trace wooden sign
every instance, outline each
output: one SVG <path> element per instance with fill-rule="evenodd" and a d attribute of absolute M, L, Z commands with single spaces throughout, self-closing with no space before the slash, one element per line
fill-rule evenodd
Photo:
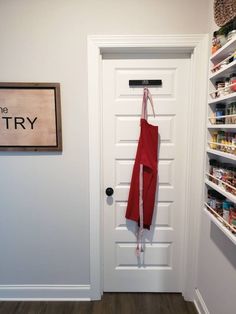
<path fill-rule="evenodd" d="M 0 151 L 62 151 L 61 117 L 60 98 L 60 83 L 0 83 Z"/>

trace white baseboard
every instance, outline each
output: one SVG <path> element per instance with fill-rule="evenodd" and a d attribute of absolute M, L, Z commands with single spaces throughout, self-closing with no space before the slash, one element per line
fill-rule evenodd
<path fill-rule="evenodd" d="M 194 302 L 196 308 L 199 314 L 210 314 L 209 310 L 208 310 L 203 298 L 199 290 L 197 289 L 195 289 L 195 293 Z"/>
<path fill-rule="evenodd" d="M 91 289 L 90 285 L 0 285 L 0 301 L 8 301 L 12 300 L 17 301 L 17 300 L 22 301 L 41 301 L 45 300 L 50 301 L 58 300 L 63 301 L 87 301 L 91 300 Z"/>

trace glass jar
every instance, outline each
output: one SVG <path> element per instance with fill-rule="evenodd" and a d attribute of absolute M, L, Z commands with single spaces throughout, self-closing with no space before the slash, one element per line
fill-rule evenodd
<path fill-rule="evenodd" d="M 235 115 L 235 116 L 231 117 L 232 124 L 236 124 L 236 107 L 236 102 L 232 102 L 234 103 L 231 103 L 231 114 L 234 115 Z"/>
<path fill-rule="evenodd" d="M 218 134 L 217 132 L 213 132 L 212 135 L 211 143 L 212 142 L 210 145 L 211 148 L 213 149 L 217 149 L 217 143 L 216 145 Z"/>
<path fill-rule="evenodd" d="M 232 185 L 235 189 L 236 187 L 236 169 L 234 166 L 233 169 L 233 174 Z M 236 195 L 236 190 L 234 189 L 232 189 L 232 194 L 235 195 Z"/>
<path fill-rule="evenodd" d="M 231 75 L 230 73 L 230 85 L 235 84 L 235 85 L 231 86 L 230 89 L 232 92 L 235 92 L 236 90 L 236 73 L 232 73 Z"/>
<path fill-rule="evenodd" d="M 227 41 L 227 39 L 225 35 L 221 34 L 217 34 L 217 36 L 216 36 L 218 41 L 220 42 L 220 45 L 222 48 L 223 44 L 224 46 Z"/>
<path fill-rule="evenodd" d="M 222 205 L 223 207 L 223 219 L 228 222 L 229 222 L 229 217 L 231 202 L 227 201 L 229 200 L 224 200 Z"/>
<path fill-rule="evenodd" d="M 225 132 L 223 131 L 218 131 L 217 136 L 217 144 L 218 142 L 217 147 L 217 149 L 221 151 L 225 151 L 226 147 L 224 146 L 225 142 Z M 222 144 L 223 145 L 218 145 L 218 144 Z"/>
<path fill-rule="evenodd" d="M 235 208 L 231 208 L 230 210 L 229 217 L 229 223 L 236 228 L 236 212 Z"/>
<path fill-rule="evenodd" d="M 236 30 L 233 30 L 229 32 L 227 36 L 227 41 L 229 41 L 234 38 L 235 38 L 236 34 Z"/>
<path fill-rule="evenodd" d="M 233 165 L 229 164 L 226 164 L 226 167 L 227 171 L 226 169 L 227 174 L 226 177 L 225 182 L 231 186 L 232 186 L 233 182 L 234 173 L 234 169 Z M 226 191 L 232 193 L 232 191 L 233 189 L 227 185 L 225 185 L 225 187 Z"/>
<path fill-rule="evenodd" d="M 215 210 L 218 214 L 222 216 L 223 214 L 223 203 L 226 199 L 226 197 L 225 197 L 219 193 L 217 191 L 217 194 L 215 204 Z"/>
<path fill-rule="evenodd" d="M 218 174 L 219 162 L 217 160 L 211 159 L 209 163 L 210 163 L 210 166 L 209 173 L 214 177 L 216 178 L 209 177 L 209 178 L 213 183 L 218 184 L 218 180 L 214 179 L 217 178 Z"/>
<path fill-rule="evenodd" d="M 214 193 L 216 191 L 212 190 L 208 190 L 208 194 L 207 203 L 212 209 L 215 209 L 215 201 L 216 199 Z"/>
<path fill-rule="evenodd" d="M 215 93 L 216 98 L 220 97 L 224 95 L 224 90 L 223 88 L 225 87 L 225 83 L 222 79 L 221 81 L 217 81 L 216 84 L 216 95 Z"/>
<path fill-rule="evenodd" d="M 223 148 L 225 148 L 224 151 L 228 153 L 232 153 L 232 136 L 233 134 L 229 132 L 225 132 L 225 139 L 224 143 L 227 145 Z"/>
<path fill-rule="evenodd" d="M 236 154 L 236 134 L 234 133 L 232 133 L 232 140 L 231 145 L 232 145 L 231 149 L 231 153 Z"/>
<path fill-rule="evenodd" d="M 225 115 L 225 106 L 226 108 L 225 104 L 221 103 L 217 104 L 216 105 L 215 113 L 216 117 L 216 124 L 224 124 L 225 122 L 225 118 L 223 117 L 224 118 L 220 118 L 220 117 Z"/>
<path fill-rule="evenodd" d="M 223 182 L 220 182 L 219 185 L 224 189 L 226 189 L 226 185 L 223 183 L 226 182 L 227 182 L 228 174 L 228 166 L 227 168 L 228 164 L 226 163 L 221 163 L 220 166 L 222 170 L 222 175 L 221 179 Z"/>
<path fill-rule="evenodd" d="M 230 124 L 231 122 L 231 117 L 227 117 L 231 114 L 231 104 L 227 104 L 225 112 L 226 112 L 225 123 L 226 124 Z"/>
<path fill-rule="evenodd" d="M 229 78 L 225 78 L 225 89 L 223 91 L 224 95 L 227 95 L 231 93 L 231 90 L 229 86 L 230 84 L 230 78 L 228 77 Z"/>
<path fill-rule="evenodd" d="M 218 162 L 217 167 L 217 168 L 214 173 L 215 178 L 217 179 L 217 183 L 216 184 L 223 188 L 223 182 L 222 182 L 224 174 L 225 169 L 224 169 L 222 165 L 224 164 Z"/>

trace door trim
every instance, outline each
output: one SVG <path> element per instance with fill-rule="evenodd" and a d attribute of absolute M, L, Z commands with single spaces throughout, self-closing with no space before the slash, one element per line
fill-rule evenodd
<path fill-rule="evenodd" d="M 197 263 L 200 216 L 203 200 L 204 154 L 206 110 L 207 92 L 208 48 L 208 35 L 204 34 L 191 34 L 189 35 L 160 35 L 156 36 L 150 35 L 132 36 L 126 35 L 122 36 L 118 35 L 106 36 L 88 36 L 87 44 L 88 54 L 88 101 L 89 123 L 89 189 L 90 211 L 90 274 L 91 296 L 91 300 L 101 299 L 103 291 L 101 241 L 101 215 L 102 197 L 104 192 L 101 188 L 102 173 L 101 130 L 101 105 L 102 101 L 101 88 L 102 84 L 101 73 L 102 53 L 107 52 L 115 53 L 120 52 L 124 49 L 132 51 L 143 49 L 150 49 L 154 52 L 166 49 L 173 52 L 180 50 L 187 53 L 191 53 L 190 93 L 189 104 L 188 139 L 187 159 L 186 194 L 185 218 L 184 255 L 182 294 L 186 300 L 193 301 L 196 283 Z"/>

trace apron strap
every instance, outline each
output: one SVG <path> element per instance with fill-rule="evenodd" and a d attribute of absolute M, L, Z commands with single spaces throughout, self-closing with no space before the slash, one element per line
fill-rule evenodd
<path fill-rule="evenodd" d="M 140 164 L 139 175 L 139 224 L 137 234 L 137 242 L 136 255 L 139 256 L 141 252 L 144 252 L 143 243 L 143 234 L 144 230 L 143 225 L 144 224 L 143 219 L 143 164 Z"/>
<path fill-rule="evenodd" d="M 155 118 L 155 114 L 153 101 L 152 96 L 148 88 L 146 86 L 143 91 L 143 96 L 142 107 L 142 111 L 141 118 L 145 119 L 146 121 L 147 119 L 147 103 L 149 99 L 152 109 L 154 118 Z"/>
<path fill-rule="evenodd" d="M 139 256 L 141 252 L 144 252 L 143 242 L 143 238 L 144 228 L 143 229 L 144 224 L 143 217 L 144 217 L 143 200 L 143 164 L 140 164 L 139 175 L 139 225 L 137 233 L 137 242 L 136 255 Z M 143 92 L 142 113 L 141 118 L 147 120 L 147 104 L 148 100 L 150 101 L 153 113 L 154 118 L 155 118 L 155 114 L 153 101 L 152 96 L 148 88 L 146 87 L 145 87 Z"/>

